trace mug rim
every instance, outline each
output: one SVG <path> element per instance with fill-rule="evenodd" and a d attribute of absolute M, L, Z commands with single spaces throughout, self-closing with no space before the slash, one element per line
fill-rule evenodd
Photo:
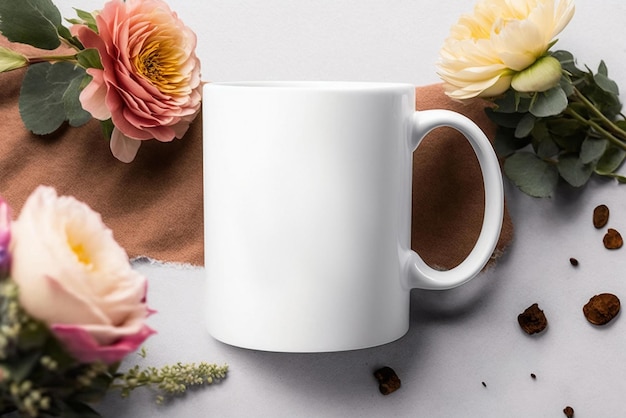
<path fill-rule="evenodd" d="M 333 81 L 325 80 L 313 81 L 305 80 L 301 81 L 257 80 L 252 80 L 248 81 L 237 81 L 209 82 L 204 86 L 208 88 L 213 87 L 256 89 L 293 90 L 316 91 L 365 91 L 396 90 L 415 89 L 414 85 L 408 83 L 388 82 L 358 81 Z"/>

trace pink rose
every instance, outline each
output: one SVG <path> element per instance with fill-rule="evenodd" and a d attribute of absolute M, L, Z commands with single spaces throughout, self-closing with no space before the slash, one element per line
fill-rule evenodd
<path fill-rule="evenodd" d="M 110 364 L 119 361 L 127 354 L 137 349 L 147 337 L 155 332 L 145 324 L 145 319 L 151 312 L 146 303 L 147 280 L 132 268 L 125 251 L 113 238 L 112 231 L 103 224 L 100 215 L 81 202 L 71 197 L 58 197 L 54 189 L 40 186 L 29 196 L 11 230 L 11 277 L 18 286 L 20 304 L 31 316 L 44 322 L 77 360 L 88 363 L 99 360 Z"/>
<path fill-rule="evenodd" d="M 90 68 L 86 71 L 94 78 L 81 92 L 80 99 L 83 108 L 100 120 L 112 119 L 114 126 L 110 144 L 113 154 L 122 161 L 129 162 L 134 159 L 142 140 L 153 139 L 169 141 L 183 136 L 200 109 L 201 93 L 200 62 L 195 53 L 196 36 L 162 0 L 110 0 L 96 16 L 98 34 L 84 25 L 74 25 L 72 31 L 86 48 L 96 48 L 99 52 L 103 69 Z"/>

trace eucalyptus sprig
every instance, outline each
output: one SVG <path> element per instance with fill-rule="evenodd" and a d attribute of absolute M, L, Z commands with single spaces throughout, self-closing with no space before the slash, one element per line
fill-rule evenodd
<path fill-rule="evenodd" d="M 620 183 L 626 183 L 626 176 L 616 173 L 626 157 L 626 123 L 619 97 L 619 86 L 609 78 L 606 64 L 602 61 L 595 73 L 589 68 L 579 69 L 572 54 L 566 51 L 555 51 L 548 54 L 561 62 L 562 74 L 559 84 L 544 92 L 521 93 L 511 88 L 502 96 L 494 100 L 495 106 L 487 109 L 487 116 L 498 125 L 495 141 L 495 149 L 499 156 L 504 159 L 504 171 L 507 177 L 524 192 L 535 197 L 545 197 L 551 195 L 561 178 L 573 187 L 582 187 L 594 175 L 615 179 Z"/>
<path fill-rule="evenodd" d="M 91 119 L 91 115 L 83 109 L 79 100 L 79 93 L 92 78 L 85 71 L 89 68 L 102 68 L 98 52 L 94 49 L 85 48 L 63 23 L 63 19 L 57 7 L 49 0 L 29 0 L 25 1 L 0 1 L 0 32 L 11 42 L 29 45 L 42 51 L 40 56 L 27 56 L 7 48 L 0 48 L 0 73 L 28 66 L 19 96 L 19 107 L 20 115 L 27 129 L 38 135 L 50 134 L 55 131 L 66 121 L 73 127 L 81 126 Z M 77 19 L 66 19 L 70 24 L 83 24 L 95 29 L 95 19 L 92 13 L 76 9 Z M 67 52 L 60 53 L 46 52 L 55 50 L 64 45 Z M 102 127 L 106 130 L 107 126 L 104 122 Z"/>

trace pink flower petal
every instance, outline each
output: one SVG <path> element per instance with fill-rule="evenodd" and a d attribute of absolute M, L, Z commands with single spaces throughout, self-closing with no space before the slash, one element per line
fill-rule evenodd
<path fill-rule="evenodd" d="M 92 81 L 80 92 L 79 99 L 83 108 L 87 111 L 95 118 L 99 120 L 107 120 L 111 118 L 111 113 L 108 108 L 105 101 L 107 90 L 104 80 L 103 70 L 92 68 L 86 70 L 86 72 L 92 76 Z"/>
<path fill-rule="evenodd" d="M 77 360 L 84 363 L 89 363 L 97 361 L 103 361 L 104 363 L 111 364 L 121 361 L 126 355 L 138 349 L 143 342 L 151 335 L 157 333 L 146 325 L 143 325 L 139 332 L 121 338 L 113 344 L 104 346 L 99 345 L 89 332 L 80 326 L 74 325 L 58 324 L 54 324 L 49 327 L 56 337 Z"/>
<path fill-rule="evenodd" d="M 141 140 L 132 139 L 126 136 L 118 129 L 114 127 L 110 142 L 111 153 L 119 160 L 126 163 L 129 163 L 133 161 L 141 144 Z"/>

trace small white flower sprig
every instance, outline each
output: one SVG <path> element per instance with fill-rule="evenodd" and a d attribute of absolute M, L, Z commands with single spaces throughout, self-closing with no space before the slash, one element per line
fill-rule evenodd
<path fill-rule="evenodd" d="M 453 27 L 440 52 L 438 72 L 450 97 L 460 100 L 466 100 L 479 97 L 491 100 L 494 106 L 486 108 L 488 116 L 498 127 L 495 143 L 496 152 L 504 160 L 504 171 L 508 178 L 525 193 L 537 197 L 551 196 L 561 179 L 573 187 L 582 187 L 594 175 L 615 179 L 620 183 L 626 183 L 626 177 L 617 173 L 626 157 L 626 124 L 617 84 L 609 78 L 606 64 L 601 62 L 596 72 L 587 67 L 578 69 L 574 56 L 568 51 L 552 51 L 557 36 L 570 21 L 574 13 L 573 0 L 530 0 L 514 2 L 503 0 L 479 0 L 472 14 L 463 15 Z"/>

